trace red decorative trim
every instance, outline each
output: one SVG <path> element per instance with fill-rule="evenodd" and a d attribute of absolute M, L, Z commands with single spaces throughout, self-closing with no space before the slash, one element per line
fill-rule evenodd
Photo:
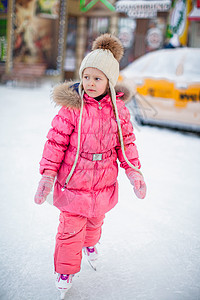
<path fill-rule="evenodd" d="M 191 21 L 200 21 L 200 17 L 190 17 L 189 15 L 188 20 Z"/>

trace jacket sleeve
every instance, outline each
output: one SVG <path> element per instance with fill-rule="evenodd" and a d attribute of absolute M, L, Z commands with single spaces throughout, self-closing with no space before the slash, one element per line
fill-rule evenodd
<path fill-rule="evenodd" d="M 132 164 L 140 169 L 141 165 L 139 159 L 139 157 L 137 147 L 135 143 L 135 136 L 133 132 L 133 127 L 130 120 L 130 114 L 128 108 L 126 108 L 125 104 L 120 101 L 121 102 L 118 108 L 119 117 L 120 119 L 122 132 L 124 145 L 125 151 L 126 156 L 131 163 Z M 120 161 L 120 166 L 126 170 L 126 169 L 130 168 L 123 156 L 120 141 L 119 141 L 117 146 L 116 149 L 119 161 Z"/>
<path fill-rule="evenodd" d="M 40 162 L 40 173 L 43 174 L 44 170 L 52 170 L 58 172 L 59 169 L 64 157 L 65 153 L 66 150 L 69 144 L 69 142 L 70 136 L 74 129 L 73 115 L 72 110 L 63 107 L 54 118 L 52 122 L 52 127 L 49 131 L 47 135 L 47 140 L 44 147 L 42 158 Z"/>

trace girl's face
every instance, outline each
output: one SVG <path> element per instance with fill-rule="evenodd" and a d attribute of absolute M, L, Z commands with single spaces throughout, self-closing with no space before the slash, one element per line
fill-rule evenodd
<path fill-rule="evenodd" d="M 84 90 L 90 97 L 95 98 L 105 93 L 107 89 L 108 85 L 108 80 L 104 73 L 98 69 L 90 67 L 87 67 L 83 72 L 83 86 Z"/>

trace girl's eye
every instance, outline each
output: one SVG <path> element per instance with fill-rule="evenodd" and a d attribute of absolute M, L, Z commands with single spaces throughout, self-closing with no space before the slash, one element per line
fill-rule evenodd
<path fill-rule="evenodd" d="M 88 79 L 88 76 L 84 76 L 85 79 Z"/>
<path fill-rule="evenodd" d="M 96 78 L 97 81 L 101 80 L 99 79 L 101 78 Z"/>

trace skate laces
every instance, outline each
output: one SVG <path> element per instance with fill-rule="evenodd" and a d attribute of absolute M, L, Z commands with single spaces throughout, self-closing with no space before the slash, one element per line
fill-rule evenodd
<path fill-rule="evenodd" d="M 65 280 L 67 280 L 69 277 L 69 275 L 67 275 L 61 274 L 60 279 Z"/>
<path fill-rule="evenodd" d="M 96 260 L 98 256 L 98 252 L 96 247 L 94 246 L 90 246 L 92 247 L 83 247 L 84 254 L 85 254 L 88 260 Z"/>
<path fill-rule="evenodd" d="M 86 253 L 89 257 L 91 256 L 92 258 L 93 255 L 97 255 L 98 254 L 97 249 L 95 246 L 90 246 L 92 247 L 84 247 L 84 249 Z"/>
<path fill-rule="evenodd" d="M 88 252 L 90 253 L 94 253 L 95 251 L 95 247 L 86 247 Z"/>
<path fill-rule="evenodd" d="M 61 298 L 59 299 L 64 299 L 65 297 L 66 292 L 68 292 L 68 291 L 72 286 L 72 279 L 74 275 L 68 274 L 64 274 L 56 273 L 56 277 L 55 284 L 58 291 L 60 291 L 61 295 Z"/>
<path fill-rule="evenodd" d="M 72 280 L 73 275 L 65 274 L 59 274 L 58 272 L 57 276 L 58 274 L 57 281 L 58 282 L 60 282 L 60 280 L 65 281 L 67 281 L 69 284 Z"/>

